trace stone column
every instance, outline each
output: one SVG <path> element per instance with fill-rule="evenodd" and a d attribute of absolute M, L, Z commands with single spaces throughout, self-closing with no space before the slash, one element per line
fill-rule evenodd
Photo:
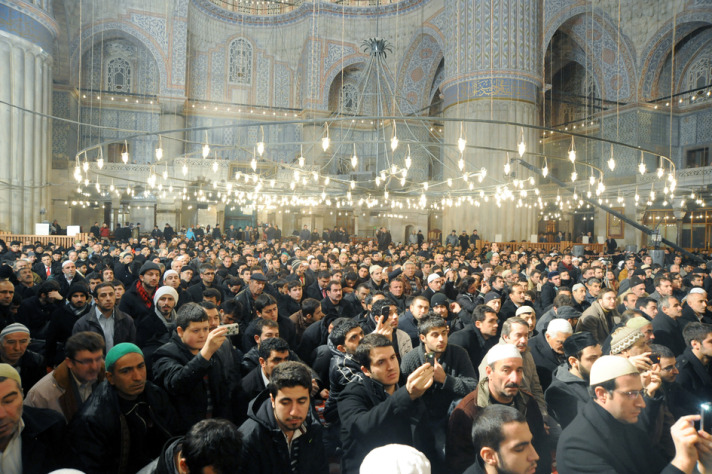
<path fill-rule="evenodd" d="M 57 35 L 57 26 L 51 18 L 51 10 L 45 11 L 30 3 L 20 1 L 14 6 L 0 5 L 0 18 L 14 18 L 12 22 L 0 24 L 0 90 L 0 99 L 14 106 L 0 104 L 0 123 L 5 124 L 0 129 L 0 184 L 0 229 L 16 233 L 34 233 L 34 224 L 42 219 L 40 209 L 49 207 L 50 201 L 49 191 L 51 158 L 50 153 L 51 122 L 47 118 L 31 113 L 31 111 L 51 115 L 52 54 L 53 42 Z"/>
<path fill-rule="evenodd" d="M 446 0 L 446 10 L 453 23 L 448 39 L 447 47 L 446 76 L 442 88 L 444 96 L 444 117 L 449 118 L 481 119 L 531 124 L 538 124 L 537 105 L 542 79 L 539 40 L 541 29 L 540 1 L 534 0 Z M 504 201 L 499 208 L 491 198 L 487 204 L 481 200 L 481 207 L 463 206 L 446 208 L 443 213 L 442 227 L 443 233 L 477 230 L 488 241 L 500 234 L 504 240 L 528 240 L 531 234 L 536 233 L 536 211 L 527 208 L 517 209 L 516 203 L 519 196 L 516 192 L 514 201 Z M 483 167 L 487 169 L 487 176 L 481 184 L 475 183 L 473 199 L 478 197 L 480 189 L 491 192 L 496 185 L 508 185 L 512 189 L 511 177 L 504 176 L 505 152 L 467 149 L 465 153 L 465 171 L 476 171 Z M 518 127 L 478 123 L 464 124 L 464 133 L 469 145 L 513 150 L 510 156 L 515 157 L 522 130 Z M 459 154 L 455 145 L 444 149 L 443 156 L 445 178 L 453 178 L 454 184 L 464 187 L 458 167 Z M 445 122 L 444 143 L 457 145 L 461 127 L 459 122 Z M 538 134 L 524 128 L 524 137 L 528 151 L 538 150 Z M 521 167 L 513 165 L 512 169 L 518 179 L 528 178 L 531 174 Z"/>

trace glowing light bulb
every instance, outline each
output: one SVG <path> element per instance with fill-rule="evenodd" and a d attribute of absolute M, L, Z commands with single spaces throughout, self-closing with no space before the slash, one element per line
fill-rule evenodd
<path fill-rule="evenodd" d="M 203 158 L 207 158 L 208 155 L 209 157 L 210 151 L 210 147 L 207 142 L 203 145 L 202 150 L 202 154 Z"/>
<path fill-rule="evenodd" d="M 646 172 L 646 166 L 644 162 L 642 161 L 641 161 L 638 166 L 638 169 L 641 175 L 644 175 Z"/>
<path fill-rule="evenodd" d="M 461 136 L 458 140 L 458 148 L 461 154 L 462 153 L 463 153 L 466 147 L 466 143 L 467 143 L 466 139 Z"/>
<path fill-rule="evenodd" d="M 542 176 L 546 178 L 548 176 L 549 172 L 548 166 L 549 165 L 545 164 L 542 170 Z"/>
<path fill-rule="evenodd" d="M 593 175 L 592 174 L 589 178 L 589 181 L 590 185 L 594 185 L 595 183 L 595 179 Z"/>
<path fill-rule="evenodd" d="M 298 163 L 300 167 L 304 167 L 305 162 L 305 158 L 304 157 L 300 155 L 298 159 Z"/>
<path fill-rule="evenodd" d="M 392 151 L 394 151 L 397 149 L 399 142 L 399 141 L 395 133 L 391 140 L 390 146 L 391 146 Z"/>
<path fill-rule="evenodd" d="M 355 186 L 356 184 L 354 180 L 351 180 L 350 185 L 351 189 L 355 189 Z"/>
<path fill-rule="evenodd" d="M 182 173 L 184 176 L 187 175 L 188 169 L 186 165 L 184 164 L 182 167 Z"/>
<path fill-rule="evenodd" d="M 330 183 L 330 178 L 327 176 L 324 181 L 324 184 L 328 186 Z"/>
<path fill-rule="evenodd" d="M 250 163 L 250 165 L 253 171 L 256 171 L 257 163 L 255 158 L 253 157 Z"/>
<path fill-rule="evenodd" d="M 89 168 L 89 164 L 88 161 L 84 161 L 82 165 L 82 168 L 84 172 L 87 172 Z"/>
<path fill-rule="evenodd" d="M 509 161 L 507 161 L 504 166 L 504 171 L 505 175 L 509 175 L 510 174 L 511 168 Z"/>
<path fill-rule="evenodd" d="M 218 164 L 217 160 L 215 160 L 212 165 L 212 169 L 214 173 L 217 173 L 218 169 Z"/>
<path fill-rule="evenodd" d="M 462 155 L 461 156 L 458 162 L 458 166 L 461 172 L 464 169 L 465 163 L 463 158 Z"/>
<path fill-rule="evenodd" d="M 324 136 L 326 137 L 323 137 L 321 142 L 323 151 L 326 152 L 328 149 L 330 145 L 330 139 L 328 136 Z"/>
<path fill-rule="evenodd" d="M 518 153 L 520 157 L 522 157 L 526 150 L 526 145 L 524 140 L 524 136 L 523 127 L 521 130 L 521 139 L 518 145 Z"/>
<path fill-rule="evenodd" d="M 576 158 L 576 151 L 572 149 L 568 151 L 568 157 L 571 162 L 575 162 Z"/>
<path fill-rule="evenodd" d="M 167 170 L 164 170 L 162 174 L 163 179 L 166 180 L 168 178 L 168 174 Z"/>
<path fill-rule="evenodd" d="M 265 149 L 265 145 L 264 142 L 261 141 L 257 143 L 256 148 L 257 152 L 261 157 L 263 154 Z"/>
<path fill-rule="evenodd" d="M 427 191 L 429 186 L 428 183 L 429 182 L 424 182 L 423 185 L 425 191 Z"/>
<path fill-rule="evenodd" d="M 576 171 L 573 171 L 571 174 L 571 181 L 574 182 L 576 181 L 578 176 Z"/>
<path fill-rule="evenodd" d="M 657 169 L 656 173 L 658 178 L 662 178 L 662 177 L 664 173 L 664 169 L 661 167 Z"/>
<path fill-rule="evenodd" d="M 391 167 L 391 174 L 395 175 L 397 172 L 397 168 L 395 164 L 394 163 Z"/>
<path fill-rule="evenodd" d="M 353 169 L 357 169 L 356 168 L 358 164 L 358 158 L 355 152 L 351 158 L 351 165 Z"/>
<path fill-rule="evenodd" d="M 103 157 L 99 157 L 99 159 L 97 161 L 97 166 L 101 171 L 102 167 L 103 169 L 104 163 Z"/>

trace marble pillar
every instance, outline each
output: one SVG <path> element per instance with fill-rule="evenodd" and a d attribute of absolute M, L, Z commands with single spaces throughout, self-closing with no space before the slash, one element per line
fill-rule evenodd
<path fill-rule="evenodd" d="M 537 40 L 541 33 L 541 6 L 538 0 L 447 0 L 445 8 L 453 22 L 447 45 L 448 55 L 455 60 L 446 62 L 446 76 L 442 88 L 444 96 L 444 117 L 451 119 L 474 119 L 499 121 L 533 125 L 539 123 L 537 104 L 542 84 L 541 58 Z M 478 230 L 482 237 L 490 241 L 500 234 L 503 240 L 528 240 L 532 234 L 536 234 L 536 212 L 532 208 L 517 208 L 518 194 L 513 201 L 503 201 L 499 207 L 491 199 L 486 203 L 480 199 L 480 207 L 465 205 L 443 209 L 442 233 Z M 456 122 L 445 122 L 444 143 L 456 145 L 462 129 L 469 145 L 513 150 L 512 157 L 516 156 L 517 144 L 521 141 L 522 127 L 480 123 L 464 123 Z M 522 167 L 514 165 L 512 169 L 515 175 L 504 176 L 505 152 L 468 148 L 465 153 L 465 170 L 471 172 L 486 168 L 488 174 L 482 183 L 475 182 L 472 199 L 478 198 L 480 190 L 490 193 L 498 186 L 512 188 L 512 178 L 525 179 L 532 175 Z M 444 178 L 452 178 L 455 184 L 462 175 L 457 164 L 460 156 L 455 145 L 443 150 Z M 538 150 L 538 133 L 524 128 L 524 139 L 529 151 Z"/>

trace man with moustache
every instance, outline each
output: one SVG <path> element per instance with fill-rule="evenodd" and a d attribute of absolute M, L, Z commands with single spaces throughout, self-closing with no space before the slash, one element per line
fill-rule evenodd
<path fill-rule="evenodd" d="M 161 270 L 158 264 L 148 261 L 141 266 L 139 273 L 139 279 L 128 287 L 120 302 L 119 309 L 133 318 L 137 322 L 144 317 L 149 316 L 154 313 L 155 308 L 153 300 L 154 293 L 159 285 L 161 274 Z"/>
<path fill-rule="evenodd" d="M 476 389 L 461 400 L 452 413 L 449 420 L 447 439 L 447 463 L 452 472 L 461 473 L 476 460 L 476 453 L 470 438 L 473 421 L 487 406 L 500 404 L 512 406 L 524 415 L 533 435 L 533 445 L 537 452 L 549 453 L 548 438 L 544 426 L 543 418 L 536 401 L 532 396 L 521 390 L 523 375 L 522 356 L 517 347 L 511 344 L 499 344 L 492 347 L 485 357 L 486 367 L 486 376 L 481 379 Z M 543 473 L 551 473 L 551 465 L 549 456 L 543 456 L 536 472 Z"/>

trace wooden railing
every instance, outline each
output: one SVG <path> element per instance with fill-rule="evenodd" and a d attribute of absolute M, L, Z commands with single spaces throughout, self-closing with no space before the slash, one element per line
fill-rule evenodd
<path fill-rule="evenodd" d="M 548 252 L 556 251 L 561 253 L 564 252 L 570 252 L 573 248 L 574 245 L 582 245 L 597 254 L 601 252 L 605 252 L 606 244 L 586 244 L 564 241 L 562 242 L 543 242 L 539 243 L 521 242 L 495 242 L 500 250 L 508 249 L 511 251 L 516 251 L 522 248 L 525 250 L 540 250 Z M 492 246 L 493 242 L 478 240 L 477 243 L 477 249 L 480 250 L 486 245 Z"/>
<path fill-rule="evenodd" d="M 9 245 L 11 241 L 20 241 L 22 245 L 34 245 L 35 242 L 40 242 L 43 246 L 47 246 L 49 243 L 66 248 L 73 247 L 74 243 L 78 241 L 86 243 L 89 236 L 89 233 L 81 233 L 74 236 L 58 235 L 43 235 L 21 234 L 14 234 L 6 232 L 0 232 L 0 239 L 4 240 L 7 245 Z"/>

